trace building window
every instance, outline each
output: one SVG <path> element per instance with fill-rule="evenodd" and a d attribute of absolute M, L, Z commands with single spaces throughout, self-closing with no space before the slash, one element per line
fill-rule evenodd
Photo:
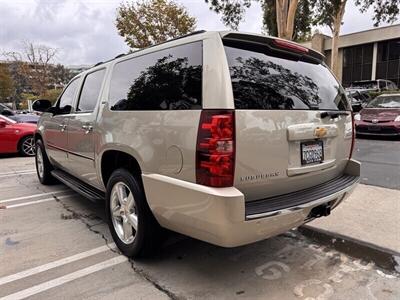
<path fill-rule="evenodd" d="M 372 70 L 373 43 L 344 48 L 343 51 L 343 59 L 342 80 L 342 84 L 345 86 L 349 86 L 353 81 L 366 80 L 371 80 Z"/>
<path fill-rule="evenodd" d="M 377 68 L 376 79 L 384 79 L 391 80 L 399 86 L 400 84 L 400 39 L 395 39 L 391 40 L 385 41 L 378 43 Z"/>

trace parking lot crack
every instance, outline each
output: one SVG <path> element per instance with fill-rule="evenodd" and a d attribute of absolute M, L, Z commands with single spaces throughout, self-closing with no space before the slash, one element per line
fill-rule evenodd
<path fill-rule="evenodd" d="M 30 190 L 32 189 L 32 185 L 30 184 L 25 183 L 23 180 L 20 180 L 25 176 L 22 174 L 20 174 L 15 177 L 15 178 L 18 184 L 19 184 L 29 189 Z M 39 185 L 34 185 L 33 188 L 41 193 L 43 193 L 48 192 Z"/>
<path fill-rule="evenodd" d="M 105 242 L 106 246 L 108 247 L 110 251 L 119 255 L 121 254 L 118 250 L 113 248 L 113 247 L 109 245 L 113 242 L 109 241 L 107 237 L 103 233 L 99 231 L 94 229 L 94 227 L 102 224 L 106 224 L 103 221 L 92 224 L 91 225 L 88 221 L 88 216 L 80 213 L 74 210 L 68 205 L 62 201 L 56 195 L 52 195 L 58 204 L 59 203 L 62 207 L 64 209 L 74 217 L 72 218 L 78 220 L 84 224 L 89 231 L 95 234 L 100 236 Z"/>
<path fill-rule="evenodd" d="M 176 295 L 176 294 L 169 290 L 164 286 L 160 284 L 144 271 L 144 270 L 137 267 L 133 259 L 129 258 L 129 261 L 134 272 L 138 274 L 140 276 L 145 280 L 151 284 L 158 290 L 167 295 L 170 299 L 177 300 L 183 300 L 187 298 L 185 298 L 181 296 Z"/>
<path fill-rule="evenodd" d="M 89 223 L 88 220 L 90 216 L 82 214 L 76 211 L 68 205 L 55 195 L 53 195 L 54 199 L 61 205 L 63 209 L 67 211 L 70 215 L 61 214 L 62 219 L 73 219 L 78 220 L 84 224 L 89 231 L 95 234 L 101 236 L 105 243 L 111 252 L 121 255 L 118 249 L 114 249 L 110 246 L 111 242 L 103 233 L 93 228 L 104 223 L 103 221 L 92 224 Z M 151 276 L 144 272 L 144 270 L 137 267 L 132 259 L 129 260 L 132 270 L 142 278 L 148 282 L 158 290 L 167 295 L 170 299 L 177 300 L 181 300 L 186 298 L 177 295 L 160 284 L 155 280 Z"/>

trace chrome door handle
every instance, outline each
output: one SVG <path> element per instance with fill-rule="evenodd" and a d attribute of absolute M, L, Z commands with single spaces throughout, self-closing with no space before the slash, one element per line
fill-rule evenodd
<path fill-rule="evenodd" d="M 93 126 L 89 125 L 82 125 L 82 129 L 86 130 L 85 131 L 85 134 L 87 134 L 93 130 Z"/>
<path fill-rule="evenodd" d="M 63 132 L 64 132 L 67 126 L 66 124 L 59 124 L 60 131 Z"/>

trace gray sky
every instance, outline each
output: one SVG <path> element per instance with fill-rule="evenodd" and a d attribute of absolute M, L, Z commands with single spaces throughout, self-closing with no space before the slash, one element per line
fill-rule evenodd
<path fill-rule="evenodd" d="M 123 40 L 118 34 L 114 24 L 118 5 L 123 0 L 0 0 L 0 52 L 20 49 L 22 40 L 45 44 L 60 49 L 57 61 L 66 64 L 91 64 L 109 59 L 128 50 Z M 208 9 L 203 0 L 175 0 L 187 7 L 190 14 L 197 18 L 197 29 L 214 30 L 222 30 L 226 29 L 222 24 L 218 15 Z M 362 15 L 354 5 L 352 0 L 348 3 L 342 28 L 342 34 L 354 32 L 373 28 L 372 15 L 371 11 Z M 261 32 L 262 18 L 259 3 L 254 3 L 247 12 L 245 20 L 240 26 L 240 30 L 250 32 Z M 322 32 L 329 34 L 329 29 L 321 28 Z"/>

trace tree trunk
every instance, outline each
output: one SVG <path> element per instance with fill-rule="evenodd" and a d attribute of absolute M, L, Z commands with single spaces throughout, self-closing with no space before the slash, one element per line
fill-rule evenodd
<path fill-rule="evenodd" d="M 276 15 L 277 27 L 278 37 L 283 37 L 283 31 L 284 27 L 283 20 L 283 0 L 276 0 Z"/>
<path fill-rule="evenodd" d="M 343 17 L 347 0 L 342 0 L 339 8 L 337 12 L 334 17 L 333 23 L 332 34 L 332 40 L 331 61 L 331 68 L 336 77 L 339 77 L 340 73 L 338 59 L 338 50 L 339 36 Z"/>
<path fill-rule="evenodd" d="M 277 25 L 278 37 L 283 38 L 288 40 L 292 40 L 293 36 L 294 26 L 294 21 L 297 8 L 299 0 L 276 0 L 276 17 Z"/>
<path fill-rule="evenodd" d="M 298 4 L 298 0 L 291 0 L 290 3 L 288 10 L 287 18 L 286 31 L 286 39 L 291 40 L 293 39 L 294 26 L 294 22 L 297 8 Z"/>

